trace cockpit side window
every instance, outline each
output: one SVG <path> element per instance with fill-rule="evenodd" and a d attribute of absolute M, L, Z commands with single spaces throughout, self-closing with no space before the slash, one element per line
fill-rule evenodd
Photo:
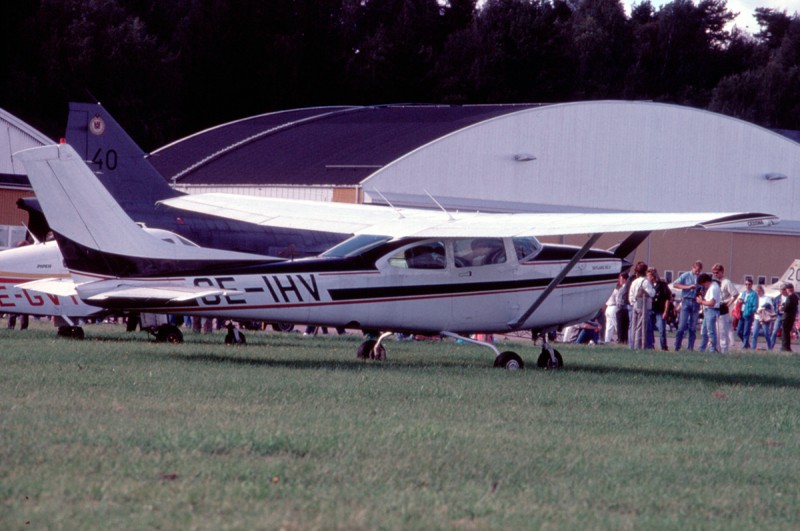
<path fill-rule="evenodd" d="M 356 235 L 340 243 L 325 252 L 320 256 L 326 257 L 341 258 L 356 256 L 363 253 L 392 239 L 388 236 L 376 235 Z"/>
<path fill-rule="evenodd" d="M 514 237 L 512 240 L 517 258 L 519 262 L 524 262 L 532 260 L 542 249 L 541 243 L 535 237 Z"/>
<path fill-rule="evenodd" d="M 502 238 L 471 238 L 458 240 L 454 241 L 454 255 L 456 267 L 475 267 L 488 265 L 505 263 L 507 259 Z"/>
<path fill-rule="evenodd" d="M 413 269 L 444 269 L 446 264 L 444 243 L 440 241 L 434 241 L 432 242 L 426 242 L 401 250 L 389 259 L 389 264 L 395 267 Z"/>

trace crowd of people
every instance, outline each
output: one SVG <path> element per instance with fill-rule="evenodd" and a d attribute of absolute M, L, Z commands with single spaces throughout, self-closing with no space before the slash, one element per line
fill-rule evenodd
<path fill-rule="evenodd" d="M 798 297 L 791 282 L 781 282 L 779 295 L 772 297 L 767 296 L 761 284 L 754 289 L 752 280 L 747 279 L 742 293 L 725 275 L 725 267 L 719 263 L 714 264 L 710 274 L 704 273 L 702 262 L 696 261 L 690 270 L 680 275 L 672 285 L 677 293 L 673 293 L 666 281 L 660 278 L 657 269 L 639 261 L 632 269 L 633 274 L 623 273 L 619 276 L 617 285 L 596 320 L 576 326 L 579 331 L 586 331 L 575 342 L 599 341 L 602 336 L 605 342 L 627 344 L 632 349 L 655 349 L 657 332 L 660 350 L 669 351 L 667 331 L 670 327 L 676 331 L 673 347 L 674 351 L 695 350 L 698 322 L 701 333 L 699 351 L 725 353 L 736 347 L 737 336 L 743 349 L 756 349 L 759 337 L 763 337 L 769 350 L 774 348 L 780 336 L 781 351 L 791 352 L 791 343 L 798 312 Z"/>

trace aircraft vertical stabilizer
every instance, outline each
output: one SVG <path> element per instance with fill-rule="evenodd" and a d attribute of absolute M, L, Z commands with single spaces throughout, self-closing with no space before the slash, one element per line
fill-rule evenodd
<path fill-rule="evenodd" d="M 195 259 L 263 261 L 263 256 L 170 244 L 145 232 L 127 215 L 71 146 L 62 144 L 29 149 L 14 154 L 24 164 L 32 185 L 51 226 L 55 232 L 68 267 L 74 269 L 70 262 L 75 258 L 74 254 L 63 247 L 62 243 L 76 244 L 97 253 L 97 257 L 113 254 L 120 256 L 146 257 L 157 260 Z"/>
<path fill-rule="evenodd" d="M 771 286 L 776 290 L 778 290 L 781 283 L 786 282 L 791 282 L 795 286 L 795 290 L 800 289 L 800 259 L 795 259 L 791 265 L 784 273 L 776 283 Z"/>
<path fill-rule="evenodd" d="M 66 140 L 97 175 L 99 179 L 127 212 L 135 211 L 143 206 L 151 210 L 157 200 L 182 195 L 172 189 L 164 178 L 148 161 L 144 152 L 102 105 L 96 104 L 71 102 L 67 127 Z"/>

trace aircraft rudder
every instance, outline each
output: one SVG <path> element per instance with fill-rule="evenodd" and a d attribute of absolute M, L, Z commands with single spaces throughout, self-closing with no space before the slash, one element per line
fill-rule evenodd
<path fill-rule="evenodd" d="M 66 136 L 67 141 L 85 161 L 90 161 L 100 166 L 100 170 L 110 162 L 114 166 L 114 160 L 107 161 L 103 159 L 110 158 L 107 154 L 109 149 L 117 151 L 117 157 L 121 151 L 125 156 L 145 157 L 144 152 L 105 108 L 98 103 L 88 103 L 70 102 Z"/>
<path fill-rule="evenodd" d="M 156 200 L 180 195 L 172 189 L 164 178 L 146 158 L 146 154 L 124 129 L 102 105 L 95 103 L 83 103 L 71 102 L 66 135 L 67 141 L 97 175 L 99 179 L 117 201 L 128 211 L 139 208 L 151 209 Z"/>
<path fill-rule="evenodd" d="M 63 237 L 91 248 L 105 247 L 112 252 L 123 249 L 123 245 L 141 238 L 143 232 L 119 206 L 71 146 L 63 144 L 30 149 L 15 154 L 25 167 L 37 197 L 51 228 Z"/>

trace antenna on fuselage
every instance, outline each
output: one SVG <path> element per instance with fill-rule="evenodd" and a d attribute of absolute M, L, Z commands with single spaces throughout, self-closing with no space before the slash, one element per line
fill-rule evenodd
<path fill-rule="evenodd" d="M 396 207 L 376 188 L 374 191 L 396 212 L 401 219 L 405 218 L 405 217 L 402 212 Z"/>
<path fill-rule="evenodd" d="M 441 203 L 434 198 L 427 190 L 423 189 L 423 190 L 428 197 L 447 215 L 450 221 L 456 221 L 454 217 L 445 209 Z"/>
<path fill-rule="evenodd" d="M 28 228 L 27 224 L 23 222 L 22 224 L 25 228 L 27 233 L 33 241 L 34 244 L 37 244 L 42 243 L 41 242 L 32 231 Z"/>

